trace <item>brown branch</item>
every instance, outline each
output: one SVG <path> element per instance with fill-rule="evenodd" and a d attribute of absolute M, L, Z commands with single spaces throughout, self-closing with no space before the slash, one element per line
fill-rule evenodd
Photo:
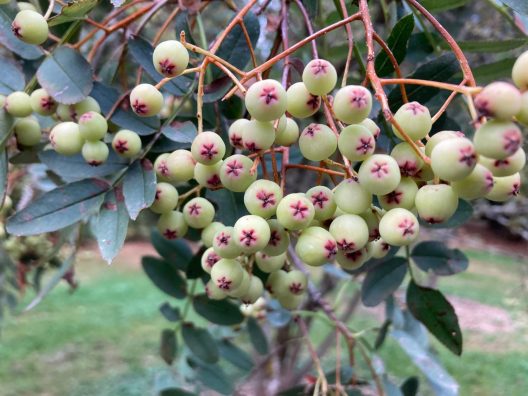
<path fill-rule="evenodd" d="M 152 45 L 155 46 L 160 42 L 161 37 L 175 17 L 177 16 L 180 11 L 179 7 L 175 7 L 174 9 L 157 32 L 153 40 Z"/>

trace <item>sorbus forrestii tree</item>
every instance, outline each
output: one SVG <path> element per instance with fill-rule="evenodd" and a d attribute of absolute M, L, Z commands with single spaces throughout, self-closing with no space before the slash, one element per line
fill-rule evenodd
<path fill-rule="evenodd" d="M 467 268 L 467 257 L 437 241 L 420 241 L 420 228 L 459 226 L 471 216 L 471 202 L 480 199 L 502 202 L 518 196 L 525 162 L 522 127 L 528 120 L 528 52 L 518 57 L 511 71 L 512 81 L 495 81 L 481 88 L 459 44 L 419 1 L 389 2 L 395 14 L 410 13 L 397 21 L 387 17 L 388 40 L 373 24 L 376 2 L 284 1 L 111 1 L 78 0 L 70 3 L 0 1 L 1 66 L 0 81 L 0 174 L 5 230 L 3 249 L 13 258 L 0 265 L 0 308 L 14 296 L 12 288 L 24 289 L 30 272 L 59 267 L 54 283 L 63 278 L 76 287 L 73 271 L 76 252 L 88 228 L 109 264 L 125 242 L 129 221 L 140 220 L 152 226 L 152 242 L 161 258 L 143 257 L 144 272 L 160 290 L 182 302 L 181 309 L 166 303 L 160 311 L 174 326 L 162 332 L 161 357 L 170 365 L 177 358 L 191 370 L 174 378 L 180 389 L 207 387 L 226 394 L 245 388 L 251 394 L 275 394 L 300 384 L 299 392 L 320 394 L 390 394 L 394 386 L 375 354 L 390 329 L 412 340 L 412 327 L 425 328 L 456 355 L 462 353 L 462 336 L 454 309 L 440 291 L 426 286 L 428 273 L 452 275 Z M 416 18 L 437 31 L 426 35 L 432 47 L 414 73 L 403 78 L 410 66 L 405 58 Z M 360 296 L 365 306 L 387 305 L 387 318 L 382 328 L 351 330 L 348 320 Z M 314 348 L 309 328 L 321 319 L 337 332 L 336 355 L 322 361 L 319 356 L 328 350 L 328 340 Z M 430 374 L 423 360 L 437 364 L 424 346 L 416 344 L 420 352 L 419 368 L 437 389 L 457 389 L 453 379 L 440 368 Z M 347 39 L 337 57 L 317 46 L 337 32 Z M 220 358 L 243 370 L 247 376 L 224 373 Z M 188 314 L 190 308 L 216 327 L 193 323 Z M 274 28 L 260 29 L 268 14 L 280 20 Z M 350 295 L 346 287 L 351 282 L 361 284 L 360 294 Z M 257 370 L 270 362 L 277 362 L 279 370 Z M 54 282 L 38 294 L 31 308 L 41 300 Z M 394 294 L 405 280 L 406 295 Z M 434 56 L 441 44 L 449 54 Z M 243 343 L 247 333 L 253 346 Z"/>

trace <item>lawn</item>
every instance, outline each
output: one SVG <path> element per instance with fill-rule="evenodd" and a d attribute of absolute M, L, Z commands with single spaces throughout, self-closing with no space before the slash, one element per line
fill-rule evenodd
<path fill-rule="evenodd" d="M 158 355 L 159 332 L 168 324 L 156 310 L 168 298 L 153 287 L 137 266 L 122 259 L 110 267 L 105 264 L 93 254 L 84 253 L 77 267 L 81 287 L 71 295 L 65 285 L 60 285 L 33 311 L 10 318 L 2 331 L 0 339 L 0 396 L 71 395 L 125 396 L 152 394 L 155 381 L 166 369 Z M 526 311 L 527 307 L 525 291 L 522 287 L 522 270 L 528 263 L 507 256 L 474 251 L 468 251 L 472 263 L 466 273 L 440 280 L 439 287 L 457 301 L 456 307 L 465 307 L 464 312 L 481 311 L 483 318 L 489 311 L 491 327 L 480 328 L 471 323 L 472 318 L 463 318 L 470 328 L 464 330 L 465 350 L 461 358 L 452 355 L 438 344 L 433 344 L 447 369 L 461 384 L 461 395 L 524 395 L 528 385 L 528 348 Z M 403 378 L 418 372 L 394 341 L 389 338 L 380 353 L 385 360 L 389 371 Z M 356 328 L 375 323 L 372 314 L 363 310 L 350 324 Z M 501 318 L 503 322 L 498 332 L 493 326 L 499 326 L 492 320 Z M 29 295 L 23 300 L 27 303 L 30 299 Z"/>

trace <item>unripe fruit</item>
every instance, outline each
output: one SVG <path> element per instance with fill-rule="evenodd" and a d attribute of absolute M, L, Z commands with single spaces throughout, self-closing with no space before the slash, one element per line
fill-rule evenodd
<path fill-rule="evenodd" d="M 220 171 L 223 161 L 219 161 L 212 165 L 204 165 L 200 163 L 197 163 L 194 168 L 194 178 L 200 185 L 211 189 L 221 187 Z"/>
<path fill-rule="evenodd" d="M 390 154 L 396 161 L 399 167 L 402 176 L 415 176 L 421 169 L 424 165 L 424 161 L 419 157 L 410 145 L 406 142 L 402 142 L 394 146 Z"/>
<path fill-rule="evenodd" d="M 275 139 L 275 130 L 272 122 L 263 122 L 256 120 L 251 120 L 248 125 L 244 129 L 242 135 L 242 140 L 245 148 L 251 152 L 256 152 L 261 150 L 265 150 L 271 147 Z"/>
<path fill-rule="evenodd" d="M 390 250 L 390 245 L 381 238 L 380 238 L 368 243 L 368 249 L 371 255 L 371 258 L 378 259 L 384 258 L 388 253 Z"/>
<path fill-rule="evenodd" d="M 395 120 L 406 134 L 414 141 L 423 139 L 430 131 L 432 127 L 432 119 L 428 108 L 417 102 L 410 102 L 401 106 L 395 114 L 394 116 Z M 403 136 L 393 124 L 392 129 L 394 133 L 399 139 L 404 140 Z"/>
<path fill-rule="evenodd" d="M 277 208 L 277 219 L 283 227 L 289 230 L 300 230 L 309 226 L 315 215 L 315 210 L 312 203 L 304 194 L 297 193 L 295 194 L 289 194 L 282 199 Z"/>
<path fill-rule="evenodd" d="M 189 62 L 189 54 L 186 48 L 179 41 L 173 40 L 170 40 L 159 43 L 155 48 L 153 52 L 153 64 L 158 72 L 166 77 L 174 77 L 180 75 L 186 68 Z"/>
<path fill-rule="evenodd" d="M 395 190 L 387 194 L 382 196 L 378 196 L 378 200 L 383 209 L 388 210 L 398 207 L 404 208 L 410 210 L 412 210 L 415 204 L 415 197 L 418 190 L 418 186 L 414 180 L 408 177 L 402 177 L 400 183 Z"/>
<path fill-rule="evenodd" d="M 272 295 L 276 298 L 282 295 L 291 295 L 288 290 L 286 286 L 286 277 L 287 273 L 282 270 L 278 270 L 271 273 L 268 277 L 266 281 L 266 290 Z"/>
<path fill-rule="evenodd" d="M 321 103 L 321 97 L 311 94 L 306 87 L 304 83 L 299 82 L 290 86 L 287 91 L 287 112 L 292 116 L 298 118 L 306 118 L 311 116 L 319 110 Z"/>
<path fill-rule="evenodd" d="M 277 125 L 274 127 L 275 135 L 276 135 L 281 132 L 285 129 L 287 125 L 287 120 L 288 118 L 285 114 L 279 118 L 277 123 L 277 121 L 272 122 L 272 125 Z"/>
<path fill-rule="evenodd" d="M 285 289 L 292 295 L 297 296 L 302 295 L 305 291 L 307 287 L 308 280 L 305 274 L 298 270 L 293 270 L 285 274 L 286 275 L 283 280 Z"/>
<path fill-rule="evenodd" d="M 141 117 L 148 117 L 157 115 L 162 109 L 164 102 L 163 96 L 156 87 L 152 85 L 143 83 L 145 84 L 140 84 L 133 89 L 130 94 L 130 104 L 135 114 Z"/>
<path fill-rule="evenodd" d="M 234 227 L 225 227 L 215 233 L 213 238 L 212 245 L 214 250 L 220 257 L 224 258 L 233 259 L 239 256 L 242 252 L 241 248 L 236 244 L 234 236 Z"/>
<path fill-rule="evenodd" d="M 205 286 L 205 291 L 209 299 L 216 300 L 220 300 L 224 299 L 228 296 L 227 295 L 224 290 L 221 289 L 217 286 L 216 285 L 213 280 L 209 280 Z"/>
<path fill-rule="evenodd" d="M 280 295 L 278 296 L 278 300 L 282 307 L 287 310 L 295 310 L 301 303 L 303 299 L 303 295 L 293 295 L 289 294 L 287 295 Z"/>
<path fill-rule="evenodd" d="M 214 250 L 212 247 L 209 247 L 203 254 L 201 258 L 201 263 L 202 269 L 206 272 L 210 274 L 213 267 L 221 258 Z"/>
<path fill-rule="evenodd" d="M 301 134 L 299 140 L 299 147 L 303 156 L 309 160 L 314 161 L 321 161 L 330 157 L 335 151 L 337 147 L 337 138 L 333 131 L 327 125 L 312 123 L 305 128 Z"/>
<path fill-rule="evenodd" d="M 236 222 L 233 228 L 234 228 L 233 235 L 236 245 L 240 247 L 245 254 L 249 254 L 254 253 L 265 248 L 270 240 L 270 228 L 267 222 L 260 217 L 253 215 L 247 215 L 239 218 Z"/>
<path fill-rule="evenodd" d="M 371 119 L 370 118 L 366 118 L 358 124 L 367 128 L 371 133 L 374 137 L 377 140 L 381 133 L 381 130 L 377 124 Z"/>
<path fill-rule="evenodd" d="M 337 263 L 345 270 L 355 270 L 360 268 L 370 257 L 370 253 L 367 247 L 362 248 L 362 249 L 354 251 L 338 251 L 336 258 Z"/>
<path fill-rule="evenodd" d="M 30 116 L 32 113 L 31 101 L 29 96 L 27 93 L 20 91 L 15 91 L 8 95 L 5 101 L 4 107 L 6 111 L 12 116 L 20 118 Z"/>
<path fill-rule="evenodd" d="M 56 111 L 57 107 L 57 103 L 44 89 L 40 88 L 32 92 L 30 96 L 30 104 L 33 111 L 41 115 L 46 116 L 52 115 Z"/>
<path fill-rule="evenodd" d="M 30 117 L 22 118 L 16 120 L 14 126 L 14 130 L 16 138 L 18 144 L 24 146 L 32 146 L 36 145 L 40 143 L 41 137 L 41 129 L 37 119 L 31 116 Z"/>
<path fill-rule="evenodd" d="M 304 68 L 302 76 L 302 80 L 309 92 L 315 95 L 325 95 L 331 92 L 335 87 L 337 80 L 337 71 L 331 63 L 323 59 L 313 59 Z"/>
<path fill-rule="evenodd" d="M 241 266 L 238 261 L 229 259 L 222 259 L 213 266 L 211 273 L 211 278 L 217 287 L 227 293 L 234 290 L 240 286 L 243 280 L 244 272 L 245 272 Z"/>
<path fill-rule="evenodd" d="M 375 143 L 375 139 L 371 132 L 365 127 L 359 124 L 351 125 L 344 128 L 339 135 L 338 144 L 339 150 L 343 156 L 352 161 L 362 161 L 364 160 L 374 153 L 376 144 Z"/>
<path fill-rule="evenodd" d="M 79 130 L 81 135 L 84 139 L 92 141 L 96 141 L 102 139 L 105 135 L 108 129 L 108 125 L 106 119 L 100 114 L 94 111 L 90 111 L 83 114 L 79 119 Z"/>
<path fill-rule="evenodd" d="M 345 214 L 337 217 L 333 220 L 329 228 L 329 232 L 334 238 L 339 249 L 343 251 L 356 251 L 362 248 L 367 244 L 369 237 L 369 229 L 364 219 L 358 215 L 350 214 Z"/>
<path fill-rule="evenodd" d="M 528 90 L 528 50 L 518 57 L 512 69 L 512 78 L 516 86 L 522 91 Z"/>
<path fill-rule="evenodd" d="M 255 171 L 252 175 L 251 173 L 251 169 L 253 165 L 253 161 L 249 157 L 239 154 L 235 154 L 225 159 L 222 164 L 220 171 L 220 179 L 224 187 L 235 192 L 244 192 L 252 182 L 256 180 L 257 175 Z"/>
<path fill-rule="evenodd" d="M 75 111 L 73 105 L 59 104 L 58 105 L 56 109 L 56 115 L 59 120 L 64 122 L 67 121 L 77 121 L 77 119 L 75 115 Z"/>
<path fill-rule="evenodd" d="M 205 165 L 213 165 L 222 159 L 225 153 L 225 145 L 221 137 L 214 132 L 202 132 L 195 137 L 191 146 L 191 152 L 194 160 Z"/>
<path fill-rule="evenodd" d="M 169 169 L 168 169 L 166 161 L 169 155 L 169 153 L 165 153 L 158 155 L 158 156 L 154 162 L 153 166 L 156 173 L 156 177 L 158 181 L 169 181 Z"/>
<path fill-rule="evenodd" d="M 101 113 L 101 109 L 97 101 L 92 97 L 89 96 L 81 101 L 75 104 L 70 106 L 70 110 L 72 118 L 76 120 L 86 113 L 92 111 L 97 113 Z"/>
<path fill-rule="evenodd" d="M 249 127 L 249 120 L 245 119 L 238 119 L 232 123 L 228 131 L 228 135 L 230 144 L 234 147 L 243 150 L 244 146 L 242 138 L 244 130 Z"/>
<path fill-rule="evenodd" d="M 79 129 L 77 124 L 73 122 L 64 122 L 56 125 L 51 131 L 49 136 L 51 144 L 55 151 L 64 155 L 73 155 L 79 153 L 81 150 L 84 142 L 80 134 Z"/>
<path fill-rule="evenodd" d="M 452 181 L 461 180 L 470 174 L 474 168 L 477 162 L 477 155 L 472 142 L 465 138 L 457 138 L 445 140 L 437 144 L 431 154 L 431 168 L 436 176 L 443 180 Z"/>
<path fill-rule="evenodd" d="M 312 203 L 314 207 L 315 212 L 314 219 L 323 221 L 331 218 L 335 211 L 337 206 L 332 191 L 328 187 L 322 186 L 315 186 L 310 189 L 306 192 L 306 196 Z"/>
<path fill-rule="evenodd" d="M 37 11 L 34 5 L 30 3 L 26 2 L 22 2 L 18 1 L 17 4 L 18 9 L 22 11 L 24 10 L 28 10 Z M 10 2 L 8 1 L 7 1 L 6 4 Z M 1 0 L 0 3 L 1 4 L 2 4 Z"/>
<path fill-rule="evenodd" d="M 188 231 L 188 226 L 186 222 L 182 213 L 178 211 L 172 211 L 167 213 L 162 214 L 158 220 L 157 227 L 160 233 L 167 239 L 172 240 L 183 237 Z"/>
<path fill-rule="evenodd" d="M 296 253 L 303 262 L 311 266 L 319 266 L 332 261 L 337 253 L 337 246 L 336 241 L 330 232 L 320 227 L 309 227 L 302 232 L 296 244 Z"/>
<path fill-rule="evenodd" d="M 215 210 L 212 204 L 207 199 L 200 197 L 196 197 L 187 202 L 184 207 L 183 210 L 184 219 L 189 226 L 198 229 L 204 228 L 212 222 L 215 214 Z"/>
<path fill-rule="evenodd" d="M 472 200 L 484 197 L 487 194 L 492 190 L 494 182 L 492 172 L 484 166 L 480 164 L 477 164 L 469 176 L 459 181 L 452 182 L 451 186 L 456 194 L 461 198 L 467 200 Z"/>
<path fill-rule="evenodd" d="M 172 184 L 161 182 L 156 184 L 156 188 L 155 199 L 150 208 L 153 212 L 160 214 L 166 213 L 172 211 L 178 205 L 179 194 L 176 188 Z"/>
<path fill-rule="evenodd" d="M 139 135 L 135 132 L 128 130 L 121 130 L 117 132 L 112 141 L 112 146 L 115 152 L 120 156 L 126 158 L 132 158 L 136 156 L 140 153 L 142 147 L 142 143 Z"/>
<path fill-rule="evenodd" d="M 524 150 L 521 147 L 516 153 L 511 156 L 501 160 L 497 160 L 488 158 L 482 156 L 479 158 L 479 162 L 492 172 L 493 176 L 498 177 L 510 176 L 520 171 L 524 166 L 526 162 L 526 155 Z"/>
<path fill-rule="evenodd" d="M 380 220 L 379 229 L 381 237 L 388 243 L 395 246 L 404 246 L 412 243 L 419 237 L 419 223 L 413 213 L 405 209 L 399 208 L 395 208 L 386 212 Z"/>
<path fill-rule="evenodd" d="M 422 219 L 431 224 L 436 224 L 445 222 L 456 212 L 458 205 L 458 196 L 450 185 L 442 184 L 436 185 L 426 185 L 420 188 L 417 193 L 415 199 L 415 203 L 418 214 Z"/>
<path fill-rule="evenodd" d="M 285 252 L 276 256 L 270 256 L 262 252 L 257 252 L 255 255 L 255 261 L 257 265 L 260 270 L 267 273 L 271 273 L 280 270 L 284 265 L 286 261 L 286 254 Z"/>
<path fill-rule="evenodd" d="M 492 189 L 485 197 L 489 200 L 499 202 L 503 202 L 515 197 L 520 193 L 521 182 L 521 178 L 519 173 L 510 176 L 502 177 L 494 177 L 494 185 Z"/>
<path fill-rule="evenodd" d="M 253 304 L 263 295 L 264 291 L 264 287 L 262 281 L 257 276 L 251 275 L 249 281 L 249 287 L 245 294 L 240 297 L 241 301 L 245 304 Z"/>
<path fill-rule="evenodd" d="M 521 95 L 518 89 L 511 84 L 504 82 L 494 82 L 483 88 L 483 89 L 474 99 L 475 106 L 480 115 L 486 117 L 491 117 L 495 119 L 509 121 L 521 110 Z"/>
<path fill-rule="evenodd" d="M 230 297 L 236 298 L 240 298 L 245 295 L 248 291 L 250 286 L 250 276 L 246 270 L 243 270 L 243 276 L 242 281 L 239 286 L 232 290 L 227 293 Z"/>
<path fill-rule="evenodd" d="M 173 151 L 165 160 L 163 164 L 162 160 L 156 170 L 157 173 L 162 175 L 171 181 L 178 182 L 185 182 L 193 178 L 196 163 L 190 151 L 181 149 Z"/>
<path fill-rule="evenodd" d="M 272 181 L 261 179 L 254 182 L 249 186 L 244 195 L 244 203 L 247 209 L 250 214 L 257 215 L 264 218 L 268 218 L 274 215 L 278 205 L 283 196 L 282 190 L 280 186 Z"/>
<path fill-rule="evenodd" d="M 440 131 L 434 134 L 427 142 L 425 146 L 425 154 L 430 157 L 432 152 L 436 145 L 445 140 L 451 139 L 459 137 L 464 137 L 463 132 L 446 130 L 444 131 Z"/>
<path fill-rule="evenodd" d="M 334 190 L 334 198 L 338 208 L 340 208 L 344 213 L 359 214 L 368 209 L 372 202 L 372 196 L 362 185 L 357 178 L 353 177 L 342 181 Z"/>
<path fill-rule="evenodd" d="M 528 125 L 528 92 L 524 92 L 521 96 L 521 106 L 520 110 L 515 116 L 516 120 L 526 126 Z"/>
<path fill-rule="evenodd" d="M 275 137 L 275 144 L 283 146 L 290 146 L 297 142 L 300 133 L 299 128 L 296 122 L 290 118 L 286 118 L 286 124 L 285 128 L 281 131 L 277 131 Z"/>
<path fill-rule="evenodd" d="M 287 103 L 286 92 L 279 82 L 271 79 L 259 81 L 250 86 L 246 93 L 245 100 L 246 107 L 251 116 L 260 121 L 272 121 L 280 118 L 285 113 Z"/>
<path fill-rule="evenodd" d="M 372 95 L 367 89 L 361 86 L 349 85 L 338 90 L 334 98 L 333 107 L 336 118 L 341 121 L 348 124 L 358 124 L 367 118 L 372 108 Z"/>
<path fill-rule="evenodd" d="M 109 149 L 106 143 L 99 141 L 85 141 L 82 147 L 82 155 L 85 160 L 89 165 L 94 166 L 98 166 L 105 162 L 109 155 Z"/>
<path fill-rule="evenodd" d="M 418 181 L 422 181 L 426 182 L 431 181 L 434 179 L 435 175 L 430 164 L 425 163 L 421 169 L 413 176 L 414 179 Z"/>
<path fill-rule="evenodd" d="M 374 207 L 375 208 L 370 208 L 364 212 L 358 215 L 366 222 L 368 228 L 369 236 L 370 241 L 378 239 L 380 237 L 379 230 L 379 220 L 382 211 L 378 208 Z"/>
<path fill-rule="evenodd" d="M 396 188 L 400 182 L 401 176 L 398 164 L 395 159 L 394 159 L 388 155 L 380 154 L 375 154 L 368 158 L 361 165 L 358 174 L 360 184 L 368 191 L 373 194 L 380 195 L 388 194 Z"/>
<path fill-rule="evenodd" d="M 17 13 L 11 25 L 11 29 L 14 35 L 21 40 L 29 44 L 39 45 L 45 42 L 48 36 L 48 25 L 46 20 L 42 15 L 35 11 L 31 10 L 24 10 Z"/>
<path fill-rule="evenodd" d="M 522 145 L 522 134 L 519 128 L 512 122 L 491 120 L 479 127 L 475 133 L 473 140 L 476 151 L 481 155 L 489 158 L 498 159 L 504 159 L 514 154 Z"/>
<path fill-rule="evenodd" d="M 262 251 L 265 254 L 269 256 L 277 256 L 287 251 L 290 242 L 290 238 L 289 234 L 279 222 L 275 219 L 271 219 L 267 221 L 270 228 L 270 239 L 267 245 Z"/>

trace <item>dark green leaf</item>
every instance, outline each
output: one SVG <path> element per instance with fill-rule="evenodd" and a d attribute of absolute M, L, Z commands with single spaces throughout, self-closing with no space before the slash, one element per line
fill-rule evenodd
<path fill-rule="evenodd" d="M 98 4 L 99 0 L 76 0 L 70 3 L 69 3 L 62 8 L 60 14 L 54 16 L 48 20 L 48 26 L 55 26 L 64 23 L 70 22 L 84 17 Z"/>
<path fill-rule="evenodd" d="M 291 312 L 283 308 L 276 300 L 273 300 L 268 303 L 269 309 L 267 314 L 267 318 L 268 322 L 271 326 L 279 328 L 284 326 L 288 324 L 291 320 L 292 316 Z"/>
<path fill-rule="evenodd" d="M 400 19 L 395 25 L 388 38 L 387 43 L 393 54 L 399 65 L 404 60 L 407 50 L 407 46 L 413 30 L 414 28 L 414 16 L 410 14 Z M 393 72 L 394 68 L 387 54 L 382 50 L 377 56 L 375 60 L 375 66 L 378 76 L 383 77 Z"/>
<path fill-rule="evenodd" d="M 509 74 L 516 60 L 517 59 L 513 57 L 490 63 L 477 66 L 473 68 L 473 73 L 476 79 L 479 83 L 484 84 L 492 82 Z"/>
<path fill-rule="evenodd" d="M 228 361 L 235 366 L 245 371 L 249 371 L 253 368 L 254 364 L 253 360 L 251 358 L 245 351 L 238 347 L 230 341 L 225 339 L 218 342 L 221 357 Z"/>
<path fill-rule="evenodd" d="M 451 351 L 460 356 L 462 352 L 462 334 L 458 323 L 458 319 L 452 306 L 445 298 L 440 291 L 420 286 L 413 281 L 411 281 L 407 290 L 407 305 L 413 316 L 426 326 L 429 331 L 443 344 Z"/>
<path fill-rule="evenodd" d="M 177 349 L 177 343 L 175 331 L 171 329 L 164 329 L 161 334 L 160 347 L 160 355 L 165 362 L 169 365 L 171 365 L 176 355 Z"/>
<path fill-rule="evenodd" d="M 187 279 L 197 279 L 202 277 L 205 273 L 201 265 L 201 260 L 202 256 L 206 249 L 203 245 L 194 255 L 190 261 L 186 269 L 186 275 Z"/>
<path fill-rule="evenodd" d="M 405 259 L 401 257 L 395 257 L 390 260 L 376 266 L 369 271 L 363 282 L 361 292 L 363 304 L 366 306 L 372 307 L 377 305 L 384 301 L 387 297 L 397 290 L 404 278 L 407 272 L 407 263 Z"/>
<path fill-rule="evenodd" d="M 528 16 L 528 2 L 525 1 L 527 0 L 499 0 L 503 3 L 512 9 L 521 14 L 525 16 Z"/>
<path fill-rule="evenodd" d="M 247 329 L 249 334 L 250 340 L 253 346 L 258 353 L 262 355 L 266 355 L 269 351 L 268 342 L 265 334 L 258 322 L 255 318 L 250 317 L 247 322 Z"/>
<path fill-rule="evenodd" d="M 230 89 L 233 85 L 231 79 L 227 76 L 223 76 L 204 87 L 204 91 L 203 102 L 206 103 L 211 103 L 218 102 Z"/>
<path fill-rule="evenodd" d="M 435 241 L 425 241 L 417 245 L 413 250 L 411 256 L 415 263 L 421 270 L 426 271 L 432 270 L 436 275 L 452 275 L 466 270 L 469 264 L 468 258 L 458 249 L 450 249 L 443 243 Z"/>
<path fill-rule="evenodd" d="M 40 47 L 25 43 L 17 38 L 13 33 L 11 29 L 11 24 L 17 13 L 13 8 L 6 6 L 0 6 L 0 43 L 4 45 L 8 49 L 25 59 L 32 60 L 39 58 L 44 55 Z"/>
<path fill-rule="evenodd" d="M 167 302 L 166 302 L 161 305 L 159 309 L 162 314 L 168 321 L 175 322 L 181 320 L 181 316 L 180 313 L 179 308 L 175 307 L 173 307 Z"/>
<path fill-rule="evenodd" d="M 96 236 L 102 257 L 110 264 L 115 257 L 119 252 L 123 245 L 127 234 L 129 218 L 124 202 L 123 192 L 119 187 L 112 191 L 108 192 L 97 219 L 96 232 Z"/>
<path fill-rule="evenodd" d="M 132 220 L 136 219 L 140 211 L 151 206 L 154 200 L 156 191 L 156 176 L 151 162 L 147 159 L 142 160 L 138 160 L 131 164 L 123 179 L 123 193 L 126 205 L 129 215 Z"/>
<path fill-rule="evenodd" d="M 433 12 L 443 11 L 460 7 L 466 5 L 470 0 L 421 0 L 420 2 L 428 11 Z"/>
<path fill-rule="evenodd" d="M 319 0 L 301 0 L 304 5 L 311 19 L 315 19 L 318 15 L 319 4 Z"/>
<path fill-rule="evenodd" d="M 350 382 L 353 376 L 354 371 L 352 367 L 346 364 L 340 368 L 340 379 L 342 384 L 346 384 Z M 336 383 L 336 377 L 337 372 L 335 369 L 325 373 L 326 378 L 329 383 Z"/>
<path fill-rule="evenodd" d="M 376 350 L 380 348 L 383 344 L 385 340 L 392 322 L 390 319 L 386 319 L 381 327 L 378 332 L 374 345 L 374 347 Z"/>
<path fill-rule="evenodd" d="M 51 53 L 38 68 L 37 73 L 37 78 L 39 83 L 57 102 L 67 104 L 73 104 L 79 102 L 89 95 L 93 87 L 92 69 L 90 65 L 80 53 L 66 46 L 60 46 Z"/>
<path fill-rule="evenodd" d="M 159 254 L 175 269 L 185 271 L 193 255 L 187 243 L 182 240 L 168 240 L 161 235 L 158 230 L 154 230 L 151 234 L 151 240 L 154 247 Z"/>
<path fill-rule="evenodd" d="M 223 395 L 232 395 L 234 388 L 234 381 L 227 377 L 223 369 L 217 364 L 207 364 L 190 358 L 188 359 L 190 366 L 196 371 L 196 380 L 205 386 Z"/>
<path fill-rule="evenodd" d="M 105 193 L 109 190 L 109 185 L 106 181 L 91 178 L 65 185 L 43 194 L 26 207 L 9 218 L 7 225 L 7 231 L 12 234 L 17 235 L 33 235 L 57 230 L 73 224 L 98 210 L 103 200 Z"/>
<path fill-rule="evenodd" d="M 461 49 L 466 52 L 485 53 L 495 53 L 506 52 L 526 45 L 528 41 L 526 38 L 517 38 L 519 39 L 497 40 L 485 40 L 463 41 L 459 41 L 457 42 Z M 445 41 L 440 44 L 443 49 L 448 50 L 451 48 L 449 46 Z"/>
<path fill-rule="evenodd" d="M 239 218 L 246 213 L 243 201 L 239 198 L 243 195 L 235 193 L 226 189 L 221 189 L 217 190 L 207 190 L 206 197 L 217 205 L 216 217 L 216 221 L 221 222 L 227 226 L 232 226 L 238 218 Z"/>
<path fill-rule="evenodd" d="M 464 200 L 460 199 L 457 209 L 455 213 L 447 222 L 436 224 L 431 224 L 422 222 L 420 223 L 429 228 L 456 228 L 470 220 L 473 215 L 473 208 L 471 204 Z"/>
<path fill-rule="evenodd" d="M 162 390 L 161 390 L 158 395 L 159 396 L 197 396 L 196 394 L 179 388 L 167 388 Z"/>
<path fill-rule="evenodd" d="M 178 143 L 182 143 L 186 147 L 190 147 L 190 146 L 197 134 L 197 129 L 195 125 L 190 121 L 186 121 L 182 123 L 173 123 L 172 125 L 168 126 L 162 128 L 162 134 L 170 140 Z"/>
<path fill-rule="evenodd" d="M 418 377 L 408 377 L 400 387 L 401 391 L 404 396 L 415 396 L 418 394 L 419 386 L 419 381 Z"/>
<path fill-rule="evenodd" d="M 24 89 L 25 81 L 24 75 L 17 65 L 10 59 L 4 57 L 0 57 L 0 65 L 2 69 L 2 73 L 0 73 L 0 95 L 8 95 L 14 91 L 20 91 Z"/>
<path fill-rule="evenodd" d="M 186 295 L 186 283 L 178 271 L 165 261 L 154 257 L 144 256 L 142 259 L 142 265 L 143 269 L 152 282 L 161 290 L 167 294 L 176 298 L 184 298 Z"/>
<path fill-rule="evenodd" d="M 134 131 L 140 135 L 151 135 L 159 129 L 160 125 L 159 117 L 138 117 L 132 110 L 125 110 L 119 106 L 118 106 L 111 116 L 110 120 L 115 124 L 122 128 Z M 104 115 L 108 115 L 111 110 L 120 97 L 119 91 L 112 87 L 103 84 L 99 82 L 95 82 L 94 87 L 90 95 L 97 100 Z"/>
<path fill-rule="evenodd" d="M 208 363 L 214 363 L 218 361 L 219 357 L 219 350 L 217 344 L 209 332 L 209 331 L 203 328 L 196 327 L 191 323 L 185 323 L 182 328 L 182 336 L 185 343 L 192 353 L 202 361 Z"/>
<path fill-rule="evenodd" d="M 193 302 L 193 306 L 196 312 L 213 323 L 227 326 L 239 324 L 244 320 L 244 317 L 240 311 L 239 306 L 227 300 L 210 300 L 205 293 L 194 297 Z"/>

